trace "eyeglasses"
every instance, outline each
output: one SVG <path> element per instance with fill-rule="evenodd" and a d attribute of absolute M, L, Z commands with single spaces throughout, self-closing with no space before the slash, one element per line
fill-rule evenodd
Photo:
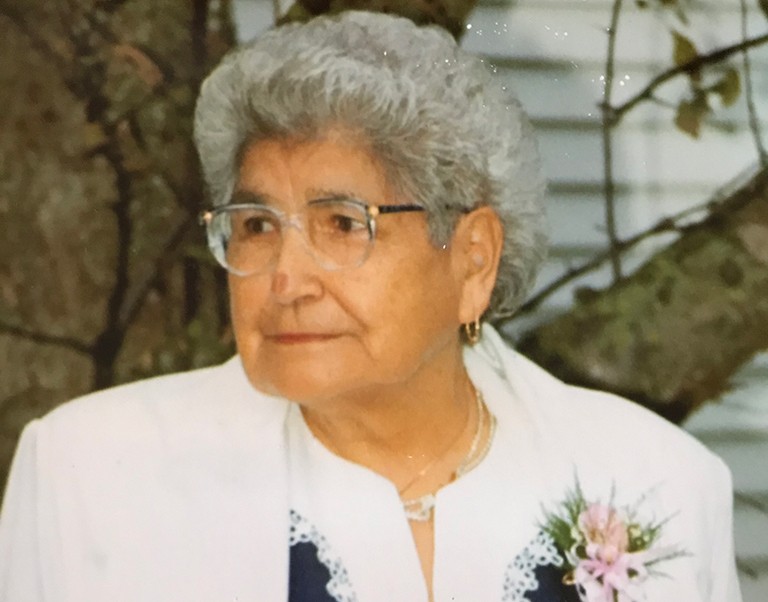
<path fill-rule="evenodd" d="M 376 218 L 380 215 L 404 212 L 424 211 L 424 207 L 413 204 L 391 205 L 370 205 L 358 200 L 344 197 L 319 199 L 309 202 L 299 213 L 290 215 L 270 206 L 253 203 L 236 203 L 220 206 L 204 212 L 200 216 L 200 223 L 206 227 L 209 248 L 218 262 L 232 274 L 244 276 L 266 273 L 273 268 L 280 252 L 286 228 L 292 226 L 301 232 L 306 246 L 317 263 L 326 270 L 357 267 L 363 264 L 371 252 L 376 233 Z"/>

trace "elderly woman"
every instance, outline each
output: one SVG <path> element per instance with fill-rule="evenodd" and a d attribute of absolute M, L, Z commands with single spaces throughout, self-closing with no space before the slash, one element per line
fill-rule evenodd
<path fill-rule="evenodd" d="M 194 132 L 214 206 L 202 216 L 213 255 L 227 269 L 238 356 L 221 366 L 127 385 L 71 402 L 26 427 L 17 452 L 0 525 L 0 599 L 6 602 L 201 601 L 308 601 L 419 602 L 428 600 L 561 602 L 570 601 L 738 602 L 739 596 L 732 556 L 730 481 L 723 464 L 688 436 L 643 409 L 609 395 L 566 386 L 512 351 L 483 320 L 509 315 L 518 307 L 544 254 L 542 180 L 533 134 L 517 102 L 503 94 L 480 60 L 461 52 L 447 34 L 393 17 L 353 12 L 278 29 L 230 54 L 202 86 Z"/>

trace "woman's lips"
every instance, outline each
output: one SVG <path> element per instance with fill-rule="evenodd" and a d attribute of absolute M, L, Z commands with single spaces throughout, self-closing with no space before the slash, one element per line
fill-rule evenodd
<path fill-rule="evenodd" d="M 265 336 L 269 340 L 276 343 L 285 345 L 302 344 L 318 342 L 323 342 L 337 338 L 341 335 L 334 334 L 316 333 L 304 333 L 289 332 L 285 333 L 278 333 Z"/>

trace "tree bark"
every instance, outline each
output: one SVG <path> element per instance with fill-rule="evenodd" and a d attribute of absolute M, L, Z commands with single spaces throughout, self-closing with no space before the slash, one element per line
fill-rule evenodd
<path fill-rule="evenodd" d="M 729 377 L 756 353 L 768 347 L 768 170 L 763 169 L 726 199 L 704 222 L 684 230 L 679 239 L 646 262 L 638 271 L 606 290 L 583 295 L 568 312 L 524 335 L 517 347 L 525 354 L 567 382 L 610 391 L 629 397 L 678 423 L 706 400 L 711 400 L 727 390 Z"/>
<path fill-rule="evenodd" d="M 477 3 L 477 0 L 297 0 L 282 18 L 281 23 L 306 20 L 320 14 L 332 14 L 342 12 L 346 10 L 362 10 L 395 14 L 408 18 L 421 25 L 432 24 L 440 26 L 449 31 L 455 38 L 459 39 L 464 31 L 467 18 Z"/>
<path fill-rule="evenodd" d="M 193 231 L 194 215 L 203 206 L 203 189 L 191 137 L 191 116 L 200 79 L 233 42 L 227 2 L 219 3 L 222 12 L 212 15 L 207 0 L 156 3 L 145 0 L 0 0 L 0 291 L 0 484 L 21 425 L 72 397 L 134 378 L 210 363 L 229 353 L 231 348 L 212 265 L 190 259 L 205 256 L 201 237 Z"/>

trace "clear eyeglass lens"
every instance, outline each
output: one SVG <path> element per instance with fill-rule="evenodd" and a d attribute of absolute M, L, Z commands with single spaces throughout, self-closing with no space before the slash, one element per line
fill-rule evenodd
<path fill-rule="evenodd" d="M 278 257 L 282 246 L 284 228 L 289 224 L 294 226 L 294 221 L 289 222 L 275 211 L 268 208 L 250 207 L 229 207 L 214 213 L 208 225 L 209 245 L 218 261 L 231 272 L 241 275 L 248 275 L 269 271 Z M 308 204 L 296 225 L 303 231 L 303 237 L 314 257 L 323 268 L 332 269 L 358 266 L 365 260 L 370 250 L 372 235 L 365 206 L 355 202 L 339 200 L 321 200 Z"/>

